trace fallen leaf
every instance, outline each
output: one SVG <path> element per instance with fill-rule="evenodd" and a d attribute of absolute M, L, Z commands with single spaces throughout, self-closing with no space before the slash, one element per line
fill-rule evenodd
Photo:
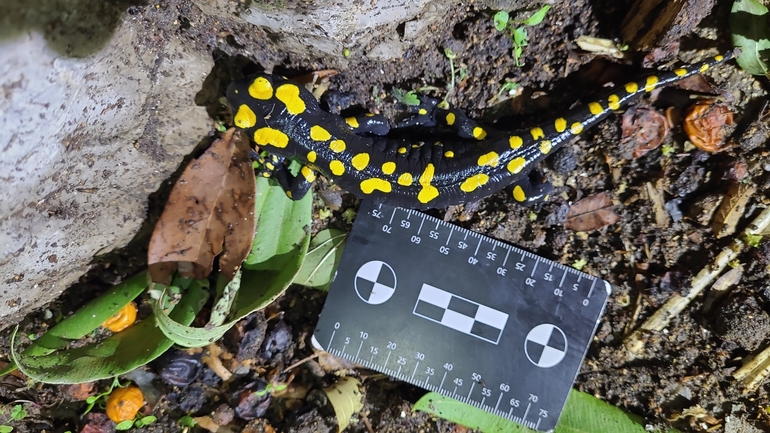
<path fill-rule="evenodd" d="M 338 423 L 338 433 L 343 431 L 350 423 L 350 419 L 354 414 L 359 412 L 363 407 L 363 396 L 359 389 L 360 383 L 357 379 L 350 377 L 345 377 L 340 379 L 334 384 L 323 389 L 327 396 L 335 412 Z"/>
<path fill-rule="evenodd" d="M 647 182 L 645 186 L 645 190 L 650 201 L 652 203 L 655 214 L 656 225 L 660 228 L 665 228 L 669 226 L 670 217 L 665 207 L 665 202 L 660 181 L 659 180 L 655 186 L 651 182 Z"/>
<path fill-rule="evenodd" d="M 683 124 L 685 133 L 687 134 L 689 139 L 695 146 L 704 151 L 714 153 L 724 150 L 725 138 L 729 135 L 732 130 L 733 120 L 733 114 L 726 106 L 722 105 L 716 104 L 714 100 L 702 101 L 692 106 L 688 111 Z"/>
<path fill-rule="evenodd" d="M 255 231 L 255 178 L 249 156 L 248 141 L 239 130 L 229 129 L 201 157 L 190 162 L 173 188 L 163 213 L 155 228 L 149 245 L 148 258 L 150 274 L 153 281 L 168 285 L 172 273 L 178 266 L 180 275 L 199 279 L 207 277 L 212 270 L 214 257 L 224 250 L 219 262 L 221 271 L 229 281 L 250 251 Z"/>
<path fill-rule="evenodd" d="M 645 107 L 633 107 L 625 112 L 622 119 L 622 126 L 621 146 L 626 152 L 630 152 L 633 158 L 638 158 L 659 146 L 668 135 L 670 128 L 666 117 L 654 109 Z"/>
<path fill-rule="evenodd" d="M 620 218 L 614 211 L 610 193 L 608 192 L 603 192 L 598 194 L 581 199 L 570 207 L 565 224 L 566 228 L 577 231 L 588 231 L 597 229 L 617 222 Z"/>
<path fill-rule="evenodd" d="M 78 401 L 85 401 L 89 397 L 95 394 L 95 382 L 84 382 L 67 386 L 65 391 L 67 396 L 73 400 Z"/>
<path fill-rule="evenodd" d="M 754 185 L 746 183 L 732 183 L 715 215 L 711 226 L 712 230 L 716 235 L 717 239 L 733 234 L 739 221 L 742 217 L 747 203 L 752 196 L 756 189 Z"/>

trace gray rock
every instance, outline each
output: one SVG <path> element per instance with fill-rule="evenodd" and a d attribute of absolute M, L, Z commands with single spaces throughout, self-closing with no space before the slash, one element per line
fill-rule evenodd
<path fill-rule="evenodd" d="M 153 35 L 152 23 L 136 20 L 104 1 L 64 0 L 60 1 L 11 2 L 10 9 L 0 10 L 0 106 L 4 126 L 0 130 L 0 241 L 0 329 L 58 295 L 87 270 L 94 256 L 125 245 L 135 234 L 145 217 L 148 196 L 178 167 L 183 157 L 212 130 L 205 108 L 195 106 L 193 99 L 213 64 L 209 55 L 191 49 L 175 37 L 149 43 L 146 38 Z"/>

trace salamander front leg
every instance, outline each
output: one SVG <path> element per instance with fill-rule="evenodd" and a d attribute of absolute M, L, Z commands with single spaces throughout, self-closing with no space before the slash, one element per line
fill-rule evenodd
<path fill-rule="evenodd" d="M 370 113 L 365 113 L 367 114 L 345 118 L 345 121 L 348 125 L 355 133 L 360 135 L 365 134 L 372 134 L 380 136 L 384 136 L 388 134 L 390 130 L 390 127 L 386 118 L 382 115 Z"/>
<path fill-rule="evenodd" d="M 513 197 L 516 202 L 527 207 L 539 204 L 549 199 L 554 190 L 553 184 L 543 178 L 542 174 L 537 170 L 533 170 L 528 176 L 523 178 L 506 188 L 506 192 Z"/>
<path fill-rule="evenodd" d="M 307 166 L 302 166 L 297 176 L 292 175 L 287 165 L 283 164 L 274 172 L 272 177 L 276 180 L 285 192 L 288 197 L 293 200 L 301 200 L 307 193 L 310 189 L 317 176 L 314 170 Z"/>

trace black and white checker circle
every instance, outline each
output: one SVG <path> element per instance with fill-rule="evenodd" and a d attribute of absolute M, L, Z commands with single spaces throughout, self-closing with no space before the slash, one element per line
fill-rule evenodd
<path fill-rule="evenodd" d="M 527 358 L 535 365 L 542 368 L 550 368 L 560 363 L 566 354 L 568 345 L 566 337 L 563 331 L 558 327 L 552 324 L 545 323 L 532 328 L 527 335 L 524 348 Z"/>
<path fill-rule="evenodd" d="M 384 262 L 375 260 L 366 263 L 359 268 L 356 274 L 354 283 L 356 292 L 360 299 L 369 304 L 376 305 L 386 302 L 395 293 L 397 282 L 396 276 L 391 266 Z"/>

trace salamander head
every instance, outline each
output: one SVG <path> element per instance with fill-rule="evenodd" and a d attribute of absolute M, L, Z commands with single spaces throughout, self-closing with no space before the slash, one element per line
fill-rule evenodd
<path fill-rule="evenodd" d="M 227 90 L 227 102 L 231 109 L 235 126 L 244 129 L 249 129 L 254 127 L 274 110 L 275 105 L 274 100 L 274 89 L 272 77 L 266 74 L 260 74 L 250 77 L 245 80 L 237 81 L 230 84 Z"/>

